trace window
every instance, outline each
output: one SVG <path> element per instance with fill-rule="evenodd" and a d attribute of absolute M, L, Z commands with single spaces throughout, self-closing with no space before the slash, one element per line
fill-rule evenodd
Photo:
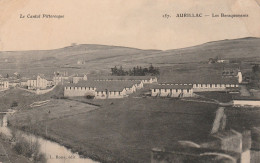
<path fill-rule="evenodd" d="M 189 93 L 189 89 L 187 89 L 188 94 Z"/>

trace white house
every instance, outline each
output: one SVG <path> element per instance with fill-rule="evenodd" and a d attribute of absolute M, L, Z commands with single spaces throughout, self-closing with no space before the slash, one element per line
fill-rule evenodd
<path fill-rule="evenodd" d="M 57 85 L 61 83 L 62 84 L 63 84 L 67 81 L 69 81 L 69 77 L 67 76 L 59 75 L 55 75 L 52 80 L 54 85 Z"/>
<path fill-rule="evenodd" d="M 82 80 L 87 81 L 88 79 L 86 74 L 82 75 L 84 76 L 79 76 L 77 75 L 72 77 L 72 83 L 76 84 L 77 83 Z"/>
<path fill-rule="evenodd" d="M 46 79 L 42 77 L 39 75 L 37 75 L 37 77 L 33 79 L 29 79 L 27 82 L 28 89 L 46 89 L 49 85 L 50 87 L 50 82 Z"/>
<path fill-rule="evenodd" d="M 1 80 L 3 81 L 0 81 L 0 90 L 4 90 L 9 89 L 9 81 L 5 80 Z"/>
<path fill-rule="evenodd" d="M 158 97 L 156 96 L 163 97 L 192 97 L 193 95 L 193 89 L 192 85 L 184 85 L 166 84 L 156 84 L 158 85 L 153 85 L 151 89 L 151 96 Z"/>

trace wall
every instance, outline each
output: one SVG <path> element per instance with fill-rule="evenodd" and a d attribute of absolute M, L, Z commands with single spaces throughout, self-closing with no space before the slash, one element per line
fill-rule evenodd
<path fill-rule="evenodd" d="M 182 89 L 184 90 L 178 89 L 155 89 L 155 92 L 154 89 L 150 90 L 152 91 L 152 96 L 168 97 L 179 97 L 181 94 L 181 97 L 192 97 L 193 95 L 193 89 L 189 89 L 189 93 L 187 89 Z"/>
<path fill-rule="evenodd" d="M 37 95 L 41 94 L 45 94 L 49 92 L 50 92 L 55 89 L 56 86 L 53 86 L 52 88 L 44 90 L 40 90 L 38 89 L 36 90 L 36 94 L 39 94 Z"/>
<path fill-rule="evenodd" d="M 95 94 L 95 99 L 107 99 L 107 95 L 106 91 L 96 91 Z"/>
<path fill-rule="evenodd" d="M 260 107 L 260 100 L 256 101 L 257 100 L 233 100 L 233 105 L 235 106 L 239 106 L 237 107 L 242 106 L 249 106 L 256 107 Z"/>
<path fill-rule="evenodd" d="M 109 99 L 116 98 L 122 98 L 126 96 L 126 90 L 125 90 L 118 92 L 119 91 L 113 92 L 109 92 L 108 97 L 106 98 L 111 98 Z"/>
<path fill-rule="evenodd" d="M 0 89 L 8 89 L 9 87 L 9 82 L 7 81 L 3 81 L 1 82 L 0 83 Z"/>
<path fill-rule="evenodd" d="M 97 89 L 90 87 L 64 87 L 64 96 L 67 97 L 85 96 L 90 95 L 95 96 L 95 90 Z"/>

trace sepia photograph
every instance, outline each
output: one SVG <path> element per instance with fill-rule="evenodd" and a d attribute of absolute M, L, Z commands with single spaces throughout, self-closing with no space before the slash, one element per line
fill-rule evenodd
<path fill-rule="evenodd" d="M 260 163 L 260 0 L 104 0 L 100 1 L 94 0 L 0 0 L 0 163 Z"/>

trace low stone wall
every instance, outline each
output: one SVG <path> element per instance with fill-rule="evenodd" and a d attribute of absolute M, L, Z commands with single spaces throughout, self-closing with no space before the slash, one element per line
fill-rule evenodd
<path fill-rule="evenodd" d="M 182 90 L 184 91 L 173 89 L 172 91 L 169 89 L 155 89 L 155 92 L 154 89 L 152 89 L 152 93 L 151 96 L 168 97 L 192 97 L 193 95 L 193 91 L 191 88 L 188 93 L 187 89 Z"/>
<path fill-rule="evenodd" d="M 64 90 L 64 96 L 67 97 L 73 97 L 86 96 L 88 95 L 95 96 L 95 88 L 83 87 L 65 87 Z"/>
<path fill-rule="evenodd" d="M 259 107 L 260 107 L 260 100 L 233 100 L 233 105 L 237 107 L 244 106 Z"/>
<path fill-rule="evenodd" d="M 49 89 L 41 90 L 37 89 L 36 92 L 36 94 L 41 95 L 41 94 L 45 94 L 52 91 L 56 88 L 56 85 L 54 86 L 53 87 Z"/>

